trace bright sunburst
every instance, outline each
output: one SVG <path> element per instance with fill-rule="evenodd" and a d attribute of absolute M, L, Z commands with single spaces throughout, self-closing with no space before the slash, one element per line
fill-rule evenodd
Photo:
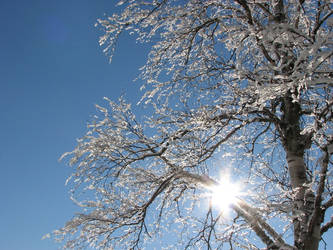
<path fill-rule="evenodd" d="M 236 203 L 238 199 L 241 194 L 241 188 L 240 183 L 232 182 L 228 173 L 224 173 L 219 180 L 219 185 L 210 188 L 211 192 L 212 204 L 220 210 L 226 215 L 229 211 L 232 204 L 236 204 Z"/>

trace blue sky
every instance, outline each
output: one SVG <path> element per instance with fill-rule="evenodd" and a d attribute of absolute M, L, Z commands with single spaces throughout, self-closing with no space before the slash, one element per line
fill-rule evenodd
<path fill-rule="evenodd" d="M 56 249 L 60 246 L 49 240 L 40 240 L 43 235 L 63 225 L 78 210 L 69 199 L 68 189 L 63 185 L 71 170 L 58 160 L 62 153 L 72 150 L 75 145 L 75 139 L 81 137 L 86 131 L 86 124 L 95 111 L 94 104 L 103 104 L 102 98 L 106 96 L 113 99 L 126 92 L 128 100 L 136 102 L 140 95 L 138 91 L 140 83 L 131 81 L 138 75 L 138 67 L 144 65 L 147 49 L 126 36 L 121 39 L 111 66 L 98 44 L 99 30 L 94 27 L 97 18 L 114 11 L 114 0 L 60 0 L 56 1 L 40 0 L 25 1 L 13 0 L 1 0 L 0 5 L 0 111 L 1 118 L 0 129 L 0 162 L 1 166 L 0 183 L 1 206 L 0 211 L 0 250 L 35 250 Z"/>
<path fill-rule="evenodd" d="M 0 182 L 1 205 L 0 210 L 0 250 L 23 250 L 56 249 L 60 246 L 49 240 L 40 240 L 43 235 L 63 225 L 77 210 L 68 197 L 68 189 L 63 185 L 71 170 L 62 162 L 57 162 L 61 154 L 74 148 L 76 139 L 85 133 L 87 123 L 95 111 L 94 103 L 103 104 L 102 98 L 106 96 L 114 99 L 126 92 L 129 100 L 136 100 L 140 83 L 131 81 L 138 75 L 138 68 L 145 62 L 145 54 L 143 48 L 127 37 L 123 37 L 111 66 L 98 44 L 98 38 L 101 32 L 94 27 L 97 18 L 113 11 L 115 0 L 60 0 L 56 1 L 38 0 L 27 1 L 11 0 L 1 0 L 0 5 L 0 111 L 1 118 L 0 129 L 0 163 L 1 167 Z"/>

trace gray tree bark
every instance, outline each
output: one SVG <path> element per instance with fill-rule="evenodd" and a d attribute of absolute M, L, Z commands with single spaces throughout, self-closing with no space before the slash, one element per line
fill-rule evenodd
<path fill-rule="evenodd" d="M 320 229 L 321 215 L 319 214 L 314 218 L 314 193 L 308 186 L 308 181 L 306 173 L 306 165 L 304 161 L 304 152 L 308 145 L 308 135 L 301 135 L 300 123 L 301 113 L 300 105 L 292 100 L 290 92 L 284 99 L 281 109 L 283 113 L 280 130 L 283 144 L 286 154 L 291 185 L 293 190 L 293 207 L 294 241 L 294 245 L 297 249 L 312 250 L 318 250 L 320 238 L 321 240 Z M 312 228 L 308 227 L 312 218 L 314 219 L 313 224 Z"/>

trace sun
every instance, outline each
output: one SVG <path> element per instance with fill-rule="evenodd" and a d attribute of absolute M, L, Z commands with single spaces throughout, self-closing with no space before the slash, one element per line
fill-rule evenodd
<path fill-rule="evenodd" d="M 220 210 L 226 214 L 230 211 L 232 205 L 236 204 L 241 194 L 241 184 L 236 182 L 232 182 L 230 176 L 230 175 L 225 173 L 222 176 L 219 180 L 219 184 L 214 186 L 210 188 L 211 193 L 210 193 L 213 206 L 217 207 Z"/>

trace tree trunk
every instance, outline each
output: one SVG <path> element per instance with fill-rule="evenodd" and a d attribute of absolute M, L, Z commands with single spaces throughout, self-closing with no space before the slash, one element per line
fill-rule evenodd
<path fill-rule="evenodd" d="M 312 190 L 306 185 L 308 182 L 306 174 L 306 166 L 304 160 L 304 153 L 307 146 L 306 136 L 300 134 L 300 120 L 301 114 L 300 105 L 292 100 L 290 92 L 286 96 L 283 100 L 283 103 L 281 109 L 283 113 L 281 120 L 281 124 L 280 129 L 282 137 L 282 141 L 286 154 L 286 158 L 288 166 L 290 180 L 293 191 L 293 213 L 294 235 L 294 245 L 297 249 L 310 250 L 317 250 L 319 245 L 320 237 L 320 226 L 318 229 L 317 220 L 311 233 L 308 230 L 308 225 L 314 210 L 314 195 Z"/>
<path fill-rule="evenodd" d="M 321 240 L 320 229 L 320 224 L 318 225 L 316 225 L 313 233 L 307 237 L 306 242 L 305 240 L 305 245 L 304 249 L 309 250 L 318 250 L 319 246 L 320 238 Z"/>

